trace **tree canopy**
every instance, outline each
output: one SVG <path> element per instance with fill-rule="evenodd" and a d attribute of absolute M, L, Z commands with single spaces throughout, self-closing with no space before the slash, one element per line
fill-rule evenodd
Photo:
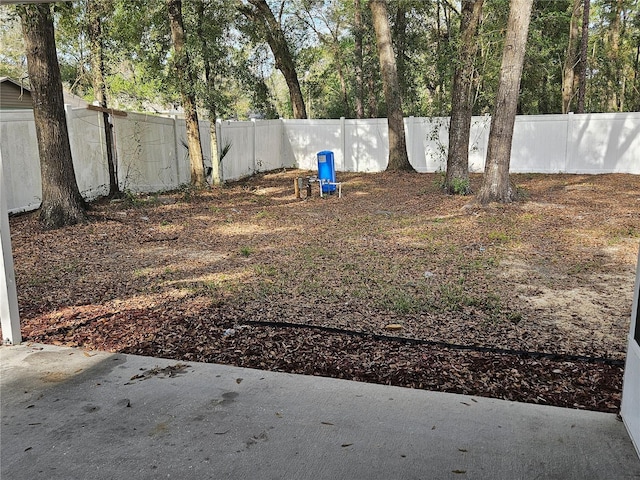
<path fill-rule="evenodd" d="M 260 4 L 267 4 L 279 28 L 278 39 L 286 43 L 301 95 L 310 117 L 323 118 L 387 115 L 368 0 L 204 0 L 184 3 L 184 23 L 194 70 L 198 105 L 205 114 L 214 102 L 216 116 L 230 119 L 294 117 L 294 108 L 286 79 L 269 45 L 269 24 L 246 14 Z M 150 0 L 92 0 L 105 5 L 102 26 L 106 90 L 113 107 L 144 110 L 174 110 L 180 106 L 180 92 L 171 63 L 171 36 L 165 2 Z M 389 2 L 389 17 L 404 114 L 418 116 L 449 116 L 460 30 L 462 7 L 461 1 L 440 0 L 400 0 Z M 591 0 L 589 12 L 585 102 L 585 112 L 640 111 L 640 9 L 639 0 Z M 568 65 L 579 69 L 573 56 L 581 40 L 582 6 L 585 0 L 535 0 L 533 10 L 518 102 L 519 114 L 561 113 L 563 109 L 563 87 Z M 86 0 L 55 4 L 56 40 L 63 84 L 72 92 L 94 100 Z M 473 64 L 472 113 L 491 113 L 496 95 L 509 0 L 496 0 L 485 3 Z M 27 78 L 23 39 L 13 7 L 1 6 L 0 11 L 0 75 L 20 79 Z M 576 89 L 567 107 L 566 111 L 576 111 Z"/>

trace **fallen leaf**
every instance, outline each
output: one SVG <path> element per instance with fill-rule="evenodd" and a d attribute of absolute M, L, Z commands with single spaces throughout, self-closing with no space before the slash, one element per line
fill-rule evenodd
<path fill-rule="evenodd" d="M 383 328 L 386 330 L 395 331 L 400 330 L 404 327 L 400 324 L 388 324 Z"/>

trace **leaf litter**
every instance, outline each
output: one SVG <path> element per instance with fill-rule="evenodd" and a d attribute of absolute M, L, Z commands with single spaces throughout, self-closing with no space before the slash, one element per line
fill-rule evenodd
<path fill-rule="evenodd" d="M 472 203 L 473 197 L 445 196 L 439 188 L 439 174 L 339 174 L 344 195 L 295 199 L 292 180 L 310 172 L 277 171 L 200 192 L 184 191 L 93 203 L 89 223 L 51 231 L 40 230 L 35 213 L 10 218 L 23 336 L 30 341 L 191 361 L 210 362 L 585 409 L 618 412 L 640 231 L 640 177 L 631 175 L 512 175 L 522 199 L 511 204 L 481 207 Z M 482 177 L 473 175 L 471 185 L 476 192 Z"/>

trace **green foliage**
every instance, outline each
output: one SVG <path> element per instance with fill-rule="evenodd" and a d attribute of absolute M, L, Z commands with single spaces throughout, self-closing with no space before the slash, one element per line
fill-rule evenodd
<path fill-rule="evenodd" d="M 183 1 L 183 14 L 195 94 L 202 109 L 209 117 L 245 119 L 254 114 L 268 119 L 292 115 L 288 89 L 264 39 L 265 26 L 251 21 L 237 9 L 243 2 L 224 0 Z M 312 118 L 354 117 L 356 90 L 354 0 L 293 0 L 282 3 L 282 10 L 274 10 L 292 52 L 305 102 Z M 164 0 L 93 0 L 106 7 L 102 25 L 108 99 L 115 108 L 173 110 L 181 103 L 171 66 L 171 38 Z M 455 2 L 406 0 L 388 2 L 405 116 L 448 116 L 459 29 L 459 12 Z M 640 82 L 637 54 L 640 43 L 640 11 L 638 0 L 591 0 L 586 111 L 640 111 Z M 519 102 L 519 114 L 559 113 L 561 109 L 561 82 L 568 41 L 571 0 L 534 2 Z M 91 72 L 86 10 L 87 0 L 55 4 L 56 40 L 63 83 L 74 92 L 92 101 Z M 475 64 L 474 114 L 490 113 L 493 109 L 509 4 L 508 0 L 485 1 Z M 364 101 L 366 116 L 385 116 L 385 107 L 374 36 L 367 1 L 362 1 Z M 14 15 L 15 7 L 1 6 L 0 11 L 0 74 L 20 79 L 27 75 L 20 26 Z"/>
<path fill-rule="evenodd" d="M 453 194 L 458 195 L 468 195 L 470 192 L 470 181 L 467 179 L 454 178 L 451 183 L 451 190 Z"/>
<path fill-rule="evenodd" d="M 2 47 L 0 50 L 0 76 L 6 76 L 19 81 L 27 77 L 27 68 L 20 20 L 14 9 L 8 6 L 0 5 L 0 44 Z"/>

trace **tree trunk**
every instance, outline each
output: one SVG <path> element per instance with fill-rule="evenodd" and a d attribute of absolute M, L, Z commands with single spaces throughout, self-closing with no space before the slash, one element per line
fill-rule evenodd
<path fill-rule="evenodd" d="M 397 74 L 399 82 L 399 90 L 401 98 L 406 100 L 407 89 L 406 76 L 406 60 L 405 62 L 407 43 L 407 6 L 404 2 L 400 1 L 397 5 L 396 20 L 395 18 L 394 31 L 395 35 L 394 43 L 396 47 L 397 55 Z"/>
<path fill-rule="evenodd" d="M 620 91 L 622 72 L 620 57 L 620 42 L 621 24 L 622 0 L 612 0 L 611 24 L 609 32 L 610 38 L 610 43 L 608 52 L 610 72 L 607 81 L 607 110 L 610 112 L 616 112 L 621 111 L 620 105 L 623 104 L 621 89 Z"/>
<path fill-rule="evenodd" d="M 210 131 L 211 169 L 211 182 L 214 186 L 222 184 L 221 173 L 221 167 L 219 157 L 219 151 L 216 125 L 217 111 L 215 97 L 216 87 L 215 74 L 212 70 L 211 60 L 212 56 L 203 26 L 205 15 L 204 9 L 205 5 L 204 1 L 197 3 L 197 34 L 202 44 L 202 59 L 204 63 L 204 70 L 207 87 L 205 98 L 206 107 L 209 115 Z"/>
<path fill-rule="evenodd" d="M 42 185 L 42 201 L 39 218 L 44 228 L 51 229 L 86 221 L 85 203 L 78 189 L 72 160 L 59 66 L 56 51 L 53 20 L 48 4 L 22 6 L 18 8 L 21 18 L 34 110 L 34 115 L 41 169 Z"/>
<path fill-rule="evenodd" d="M 102 32 L 102 17 L 104 13 L 104 4 L 99 0 L 87 0 L 88 33 L 91 55 L 92 80 L 94 93 L 94 97 L 104 109 L 108 108 L 104 75 L 105 65 L 104 67 Z M 117 169 L 114 156 L 114 150 L 113 133 L 109 113 L 105 111 L 102 113 L 104 127 L 107 162 L 109 177 L 109 196 L 112 197 L 116 196 L 120 193 L 117 175 Z"/>
<path fill-rule="evenodd" d="M 364 103 L 363 94 L 364 90 L 363 73 L 363 27 L 361 5 L 360 0 L 354 0 L 354 29 L 355 51 L 355 85 L 356 94 L 355 103 L 355 114 L 357 119 L 361 119 L 364 118 Z"/>
<path fill-rule="evenodd" d="M 575 94 L 575 76 L 577 64 L 578 50 L 578 45 L 577 41 L 579 32 L 578 23 L 580 16 L 580 8 L 583 0 L 573 0 L 572 14 L 571 15 L 567 52 L 563 68 L 562 99 L 562 114 L 570 113 L 570 106 Z"/>
<path fill-rule="evenodd" d="M 367 73 L 366 76 L 367 104 L 366 102 L 368 118 L 377 118 L 379 115 L 378 100 L 377 93 L 378 89 L 376 83 L 376 71 L 371 67 L 370 69 L 368 64 L 366 69 Z M 373 58 L 374 53 L 373 51 L 373 47 L 369 41 L 365 45 L 365 53 L 364 58 L 368 59 Z"/>
<path fill-rule="evenodd" d="M 182 16 L 182 0 L 167 0 L 167 5 L 175 54 L 174 67 L 178 78 L 185 118 L 187 134 L 187 140 L 190 163 L 191 177 L 191 184 L 199 189 L 206 185 L 204 170 L 204 166 L 195 98 L 192 88 L 193 82 L 189 57 L 186 47 L 186 35 L 184 31 Z"/>
<path fill-rule="evenodd" d="M 349 97 L 345 78 L 340 61 L 339 54 L 336 54 L 336 72 L 339 80 L 340 86 L 343 105 L 343 116 L 348 117 L 350 116 Z"/>
<path fill-rule="evenodd" d="M 633 87 L 636 92 L 636 103 L 634 108 L 633 105 L 631 111 L 640 111 L 640 95 L 637 94 L 640 93 L 640 77 L 639 73 L 640 67 L 640 36 L 638 36 L 635 55 L 633 73 L 634 71 L 633 83 Z"/>
<path fill-rule="evenodd" d="M 578 84 L 578 98 L 577 102 L 576 113 L 585 113 L 586 81 L 588 53 L 588 39 L 590 11 L 590 0 L 583 0 L 583 13 L 581 37 L 580 48 L 579 75 Z"/>
<path fill-rule="evenodd" d="M 297 74 L 295 64 L 282 29 L 265 0 L 248 0 L 255 8 L 241 8 L 241 12 L 251 20 L 263 29 L 266 40 L 274 56 L 276 68 L 282 72 L 288 87 L 293 111 L 293 115 L 295 119 L 307 119 L 307 113 Z"/>
<path fill-rule="evenodd" d="M 449 131 L 449 144 L 445 184 L 446 193 L 466 195 L 470 193 L 468 162 L 469 139 L 472 114 L 472 104 L 471 91 L 473 83 L 474 60 L 477 48 L 477 32 L 484 0 L 464 0 L 462 5 L 461 18 L 461 34 L 458 57 L 458 63 L 455 70 L 453 82 L 452 103 Z"/>
<path fill-rule="evenodd" d="M 391 38 L 386 0 L 371 0 L 370 5 L 377 42 L 380 63 L 380 67 L 387 107 L 389 146 L 389 159 L 387 171 L 414 171 L 408 159 L 406 144 L 403 115 L 396 65 Z"/>
<path fill-rule="evenodd" d="M 509 169 L 514 126 L 518 100 L 520 84 L 533 0 L 512 0 L 510 10 L 500 72 L 498 89 L 489 137 L 486 163 L 483 183 L 478 196 L 478 200 L 482 205 L 494 201 L 506 203 L 516 199 L 516 192 L 509 178 Z"/>

